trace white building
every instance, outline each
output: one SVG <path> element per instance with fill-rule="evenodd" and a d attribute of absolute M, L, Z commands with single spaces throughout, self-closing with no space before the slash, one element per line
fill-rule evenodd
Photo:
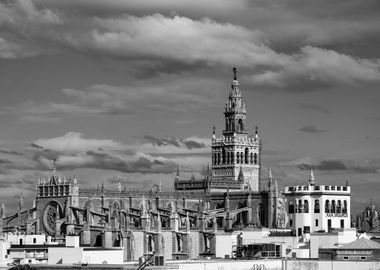
<path fill-rule="evenodd" d="M 290 186 L 285 187 L 284 195 L 286 195 L 289 218 L 289 227 L 296 230 L 297 236 L 304 236 L 309 237 L 310 233 L 321 231 L 327 232 L 334 228 L 350 228 L 350 187 L 347 185 L 343 186 L 327 185 L 315 185 L 315 181 L 313 172 L 311 170 L 308 185 Z"/>

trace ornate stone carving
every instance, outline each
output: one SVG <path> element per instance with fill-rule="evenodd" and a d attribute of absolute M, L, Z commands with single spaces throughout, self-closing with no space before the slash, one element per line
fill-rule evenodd
<path fill-rule="evenodd" d="M 55 201 L 50 201 L 46 206 L 43 212 L 43 224 L 46 231 L 50 234 L 55 234 L 56 230 L 56 221 L 60 219 L 61 215 L 61 212 L 59 203 Z"/>

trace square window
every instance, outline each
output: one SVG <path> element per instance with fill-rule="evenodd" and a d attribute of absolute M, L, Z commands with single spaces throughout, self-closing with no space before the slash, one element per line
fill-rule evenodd
<path fill-rule="evenodd" d="M 366 260 L 368 258 L 366 257 L 361 257 L 361 260 Z"/>
<path fill-rule="evenodd" d="M 318 219 L 315 219 L 315 225 L 317 228 L 318 224 Z"/>
<path fill-rule="evenodd" d="M 289 220 L 289 226 L 292 227 L 293 225 L 293 220 Z"/>

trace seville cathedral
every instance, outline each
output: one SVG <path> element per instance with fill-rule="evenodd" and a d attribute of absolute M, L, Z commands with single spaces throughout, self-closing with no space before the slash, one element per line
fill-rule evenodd
<path fill-rule="evenodd" d="M 115 247 L 124 247 L 124 261 L 131 261 L 150 254 L 160 254 L 167 259 L 193 259 L 201 257 L 215 257 L 217 241 L 217 237 L 231 237 L 235 231 L 260 231 L 265 228 L 276 234 L 287 234 L 298 237 L 322 229 L 329 230 L 333 227 L 350 228 L 350 188 L 346 186 L 316 186 L 313 172 L 306 185 L 287 188 L 283 192 L 279 190 L 276 180 L 271 173 L 266 177 L 261 176 L 261 141 L 257 127 L 251 134 L 246 123 L 247 113 L 237 77 L 237 72 L 234 67 L 232 84 L 224 110 L 225 125 L 221 137 L 217 137 L 214 128 L 211 140 L 211 164 L 204 179 L 183 179 L 178 166 L 173 180 L 174 192 L 163 192 L 160 186 L 154 191 L 131 191 L 119 184 L 114 191 L 102 186 L 96 189 L 81 188 L 80 179 L 68 179 L 57 175 L 54 162 L 53 173 L 46 179 L 38 179 L 36 197 L 31 208 L 24 206 L 21 196 L 18 212 L 6 215 L 5 206 L 1 206 L 0 233 L 47 234 L 57 242 L 64 241 L 66 236 L 79 236 L 81 246 L 110 248 Z M 319 224 L 313 220 L 320 217 Z"/>

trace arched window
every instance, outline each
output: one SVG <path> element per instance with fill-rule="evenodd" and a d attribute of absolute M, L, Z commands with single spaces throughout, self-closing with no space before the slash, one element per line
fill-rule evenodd
<path fill-rule="evenodd" d="M 314 202 L 314 213 L 320 213 L 320 204 L 318 199 L 317 198 Z"/>
<path fill-rule="evenodd" d="M 299 200 L 298 205 L 298 211 L 296 212 L 300 213 L 304 213 L 303 212 L 302 200 Z"/>
<path fill-rule="evenodd" d="M 227 132 L 229 128 L 229 120 L 227 117 L 225 120 L 225 128 Z"/>
<path fill-rule="evenodd" d="M 257 153 L 254 153 L 254 164 L 257 165 Z"/>
<path fill-rule="evenodd" d="M 224 147 L 222 150 L 222 164 L 226 164 L 226 153 Z"/>
<path fill-rule="evenodd" d="M 325 202 L 325 213 L 330 213 L 330 202 L 331 201 L 327 200 Z"/>
<path fill-rule="evenodd" d="M 217 164 L 217 153 L 214 153 L 213 160 L 213 164 Z"/>
<path fill-rule="evenodd" d="M 229 164 L 230 162 L 230 152 L 227 152 L 226 155 L 226 163 Z"/>
<path fill-rule="evenodd" d="M 251 153 L 250 156 L 250 163 L 253 164 L 253 153 Z"/>
<path fill-rule="evenodd" d="M 234 131 L 235 129 L 235 124 L 234 120 L 231 120 L 231 130 Z"/>
<path fill-rule="evenodd" d="M 308 200 L 304 200 L 304 213 L 309 213 L 309 204 Z"/>
<path fill-rule="evenodd" d="M 221 158 L 220 153 L 218 153 L 217 156 L 218 157 L 217 164 L 220 164 Z"/>
<path fill-rule="evenodd" d="M 331 211 L 332 213 L 336 213 L 336 205 L 335 200 L 332 200 L 331 205 Z"/>
<path fill-rule="evenodd" d="M 244 130 L 244 126 L 243 121 L 244 120 L 240 119 L 238 121 L 238 132 L 243 132 Z"/>
<path fill-rule="evenodd" d="M 294 202 L 292 201 L 290 201 L 288 207 L 288 212 L 289 214 L 293 214 L 294 212 Z"/>
<path fill-rule="evenodd" d="M 239 163 L 239 156 L 240 158 L 239 153 L 240 152 L 236 153 L 236 162 Z"/>
<path fill-rule="evenodd" d="M 347 213 L 347 202 L 345 199 L 343 203 L 343 207 L 342 211 L 343 213 Z"/>
<path fill-rule="evenodd" d="M 337 213 L 341 213 L 342 209 L 341 201 L 339 200 L 338 199 L 337 206 Z"/>
<path fill-rule="evenodd" d="M 234 163 L 234 154 L 232 153 L 231 152 L 230 159 L 231 157 L 230 162 L 233 163 Z"/>
<path fill-rule="evenodd" d="M 240 163 L 244 163 L 244 157 L 242 156 L 244 156 L 243 152 L 240 152 Z"/>
<path fill-rule="evenodd" d="M 248 164 L 249 162 L 249 149 L 247 148 L 245 148 L 245 164 Z"/>

